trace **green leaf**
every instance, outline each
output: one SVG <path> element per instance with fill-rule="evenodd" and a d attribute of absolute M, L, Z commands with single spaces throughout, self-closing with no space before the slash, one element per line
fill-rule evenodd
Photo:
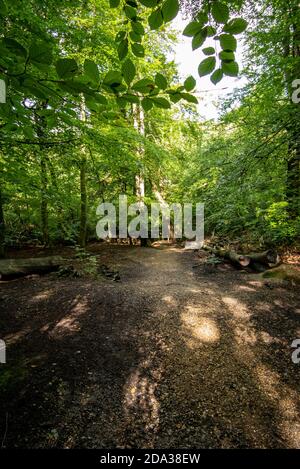
<path fill-rule="evenodd" d="M 178 0 L 165 0 L 165 1 L 162 6 L 162 14 L 164 22 L 169 22 L 173 20 L 177 15 L 179 10 L 179 4 Z"/>
<path fill-rule="evenodd" d="M 229 8 L 223 3 L 217 1 L 212 4 L 212 15 L 216 22 L 219 23 L 225 23 L 228 21 L 229 17 Z"/>
<path fill-rule="evenodd" d="M 129 58 L 123 63 L 122 68 L 122 72 L 124 79 L 128 86 L 130 84 L 134 78 L 136 73 L 136 69 L 135 66 L 132 61 Z"/>
<path fill-rule="evenodd" d="M 120 31 L 116 34 L 115 38 L 115 42 L 119 42 L 124 39 L 125 39 L 126 35 L 126 32 L 124 31 Z"/>
<path fill-rule="evenodd" d="M 140 98 L 137 96 L 133 94 L 127 93 L 123 95 L 122 94 L 122 98 L 123 98 L 128 102 L 133 103 L 137 103 L 137 105 L 140 101 Z"/>
<path fill-rule="evenodd" d="M 229 34 L 221 34 L 219 37 L 220 44 L 223 50 L 235 51 L 237 47 L 237 42 L 234 36 L 233 36 Z"/>
<path fill-rule="evenodd" d="M 224 61 L 234 61 L 235 57 L 235 56 L 234 52 L 228 51 L 221 51 L 219 54 L 220 59 Z"/>
<path fill-rule="evenodd" d="M 205 11 L 201 10 L 196 16 L 197 21 L 200 23 L 201 23 L 202 26 L 208 22 L 208 15 Z"/>
<path fill-rule="evenodd" d="M 186 91 L 190 91 L 194 89 L 196 85 L 196 81 L 193 76 L 189 76 L 184 82 L 184 87 Z"/>
<path fill-rule="evenodd" d="M 160 97 L 155 97 L 151 98 L 155 106 L 161 108 L 165 109 L 169 109 L 171 107 L 170 103 L 166 98 Z"/>
<path fill-rule="evenodd" d="M 119 6 L 120 2 L 120 0 L 109 0 L 110 6 L 112 8 L 117 8 Z"/>
<path fill-rule="evenodd" d="M 153 106 L 153 101 L 152 103 L 151 99 L 146 97 L 147 98 L 144 98 L 141 102 L 142 106 L 145 111 L 147 111 L 151 110 Z"/>
<path fill-rule="evenodd" d="M 141 4 L 147 7 L 151 8 L 156 6 L 158 2 L 156 1 L 158 0 L 139 0 Z"/>
<path fill-rule="evenodd" d="M 224 31 L 231 34 L 239 34 L 246 30 L 248 24 L 247 21 L 241 18 L 235 18 L 230 21 L 224 26 L 223 31 Z"/>
<path fill-rule="evenodd" d="M 209 25 L 204 28 L 203 29 L 204 33 L 205 32 L 206 37 L 211 37 L 215 35 L 216 33 L 216 29 L 212 26 Z"/>
<path fill-rule="evenodd" d="M 185 100 L 190 103 L 197 104 L 198 104 L 198 100 L 197 99 L 194 95 L 187 93 L 181 93 L 181 97 Z"/>
<path fill-rule="evenodd" d="M 44 93 L 39 87 L 35 86 L 25 86 L 28 91 L 34 96 L 42 100 L 46 100 L 48 98 L 47 94 Z"/>
<path fill-rule="evenodd" d="M 208 56 L 216 54 L 215 53 L 215 49 L 212 47 L 208 47 L 203 49 L 202 48 L 202 52 L 206 55 Z"/>
<path fill-rule="evenodd" d="M 62 83 L 60 83 L 60 87 L 64 90 L 78 97 L 79 93 L 85 93 L 90 94 L 92 91 L 87 85 L 81 82 L 72 80 L 66 80 Z"/>
<path fill-rule="evenodd" d="M 209 57 L 205 59 L 199 64 L 198 71 L 200 77 L 204 76 L 212 72 L 215 68 L 216 62 L 216 58 L 214 57 Z"/>
<path fill-rule="evenodd" d="M 128 41 L 126 38 L 119 43 L 117 51 L 118 53 L 119 60 L 122 60 L 127 56 L 128 52 Z"/>
<path fill-rule="evenodd" d="M 144 48 L 141 44 L 137 43 L 133 43 L 131 46 L 132 51 L 135 56 L 138 57 L 144 57 L 145 54 L 144 50 Z"/>
<path fill-rule="evenodd" d="M 16 55 L 22 56 L 25 57 L 27 56 L 27 51 L 19 42 L 12 38 L 4 38 L 2 41 L 2 42 L 7 50 L 8 48 L 8 50 Z"/>
<path fill-rule="evenodd" d="M 146 78 L 143 78 L 135 83 L 132 87 L 132 89 L 137 91 L 144 92 L 150 92 L 155 86 L 154 82 L 150 79 Z"/>
<path fill-rule="evenodd" d="M 136 18 L 137 14 L 137 10 L 131 6 L 130 5 L 126 5 L 124 8 L 125 16 L 126 14 L 127 18 L 131 19 Z"/>
<path fill-rule="evenodd" d="M 180 101 L 182 97 L 181 94 L 182 93 L 175 93 L 170 95 L 170 99 L 173 103 L 177 104 L 176 103 Z"/>
<path fill-rule="evenodd" d="M 144 27 L 143 27 L 142 23 L 138 22 L 132 22 L 132 29 L 136 34 L 140 35 L 144 35 L 145 33 Z"/>
<path fill-rule="evenodd" d="M 101 104 L 105 105 L 107 104 L 107 100 L 106 97 L 101 94 L 97 93 L 95 93 L 95 95 L 93 97 L 96 102 Z"/>
<path fill-rule="evenodd" d="M 119 96 L 116 98 L 116 102 L 119 107 L 119 108 L 123 109 L 121 108 L 126 108 L 127 102 L 128 101 L 124 98 Z"/>
<path fill-rule="evenodd" d="M 196 21 L 192 21 L 186 26 L 182 34 L 185 36 L 192 37 L 194 36 L 202 30 L 203 25 L 200 23 Z"/>
<path fill-rule="evenodd" d="M 133 41 L 131 42 L 136 42 L 140 43 L 142 40 L 142 36 L 138 34 L 133 31 L 130 31 L 129 35 L 131 40 Z"/>
<path fill-rule="evenodd" d="M 212 82 L 212 83 L 216 85 L 217 83 L 221 81 L 223 77 L 223 73 L 222 69 L 216 69 L 212 75 L 211 75 L 210 79 Z"/>
<path fill-rule="evenodd" d="M 120 72 L 118 71 L 109 71 L 106 75 L 104 79 L 103 83 L 110 86 L 113 85 L 118 85 L 122 83 L 122 76 Z"/>
<path fill-rule="evenodd" d="M 192 44 L 192 50 L 195 50 L 203 45 L 206 39 L 206 36 L 204 31 L 202 30 L 193 37 Z"/>
<path fill-rule="evenodd" d="M 86 59 L 84 63 L 84 70 L 85 74 L 92 82 L 97 83 L 99 82 L 99 73 L 97 65 L 91 60 L 87 59 Z"/>
<path fill-rule="evenodd" d="M 228 62 L 223 62 L 222 60 L 222 69 L 224 74 L 228 76 L 235 77 L 237 76 L 239 72 L 239 68 L 238 63 L 234 61 Z"/>
<path fill-rule="evenodd" d="M 53 57 L 52 54 L 52 50 L 50 46 L 43 43 L 35 43 L 30 46 L 29 53 L 29 59 L 31 62 L 35 62 L 50 65 L 52 62 Z"/>
<path fill-rule="evenodd" d="M 28 126 L 23 126 L 22 129 L 24 136 L 29 139 L 32 140 L 35 138 L 34 132 L 32 127 Z"/>
<path fill-rule="evenodd" d="M 159 88 L 163 90 L 167 88 L 168 84 L 167 80 L 166 79 L 162 74 L 158 73 L 157 73 L 155 77 L 155 82 L 158 87 Z"/>
<path fill-rule="evenodd" d="M 78 72 L 78 66 L 75 60 L 66 58 L 67 59 L 59 59 L 56 63 L 56 70 L 59 77 L 62 78 L 70 77 L 74 75 Z"/>
<path fill-rule="evenodd" d="M 160 8 L 159 8 L 154 11 L 151 14 L 148 19 L 148 23 L 150 27 L 152 30 L 156 30 L 160 28 L 160 27 L 163 23 L 163 19 L 162 12 Z"/>

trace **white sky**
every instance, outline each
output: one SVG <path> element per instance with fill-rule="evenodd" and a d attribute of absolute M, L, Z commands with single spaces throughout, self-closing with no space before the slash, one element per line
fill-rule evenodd
<path fill-rule="evenodd" d="M 213 39 L 207 40 L 201 48 L 194 51 L 192 49 L 192 38 L 183 36 L 182 32 L 190 20 L 183 20 L 180 13 L 171 25 L 179 31 L 178 36 L 178 43 L 175 47 L 175 61 L 178 65 L 178 70 L 183 81 L 189 74 L 195 78 L 197 82 L 195 94 L 199 101 L 198 110 L 200 114 L 205 120 L 210 119 L 217 119 L 219 114 L 218 107 L 218 100 L 234 90 L 234 88 L 240 88 L 245 85 L 247 79 L 243 78 L 224 77 L 216 86 L 211 82 L 209 76 L 199 78 L 198 71 L 198 65 L 206 57 L 202 52 L 203 47 L 215 46 Z M 238 38 L 238 46 L 236 54 L 236 59 L 239 64 L 241 71 L 242 65 L 242 51 L 240 36 Z"/>

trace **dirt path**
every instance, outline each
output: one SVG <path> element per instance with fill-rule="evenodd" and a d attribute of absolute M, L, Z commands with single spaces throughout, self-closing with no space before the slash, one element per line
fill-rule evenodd
<path fill-rule="evenodd" d="M 121 282 L 106 280 L 58 279 L 47 276 L 36 279 L 23 279 L 1 285 L 0 335 L 8 344 L 7 365 L 0 365 L 0 384 L 3 390 L 0 407 L 0 443 L 5 434 L 4 447 L 132 447 L 157 448 L 300 447 L 300 365 L 292 364 L 290 343 L 300 335 L 300 304 L 297 289 L 262 283 L 253 276 L 224 266 L 217 267 L 199 263 L 196 254 L 174 248 L 162 249 L 116 247 L 104 252 L 102 257 L 120 270 Z"/>

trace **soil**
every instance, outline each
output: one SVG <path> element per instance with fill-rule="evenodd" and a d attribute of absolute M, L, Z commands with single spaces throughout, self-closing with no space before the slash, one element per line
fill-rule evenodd
<path fill-rule="evenodd" d="M 210 263 L 206 253 L 201 257 L 195 252 L 188 252 L 178 247 L 166 246 L 148 247 L 93 245 L 90 250 L 98 255 L 97 262 L 119 273 L 120 280 L 115 281 L 102 275 L 96 278 L 59 277 L 55 274 L 28 277 L 0 283 L 0 337 L 7 342 L 7 364 L 0 364 L 0 446 L 10 448 L 256 448 L 300 448 L 300 365 L 292 362 L 292 341 L 300 336 L 300 301 L 298 288 L 291 284 L 268 282 L 249 272 L 238 271 L 228 265 Z"/>

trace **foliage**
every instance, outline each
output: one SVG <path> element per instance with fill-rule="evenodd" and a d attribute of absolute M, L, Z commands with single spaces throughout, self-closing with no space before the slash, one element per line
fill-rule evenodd
<path fill-rule="evenodd" d="M 204 0 L 199 2 L 168 0 L 59 0 L 21 2 L 1 0 L 0 77 L 7 85 L 7 103 L 0 105 L 0 246 L 15 246 L 27 243 L 62 243 L 76 245 L 82 232 L 89 240 L 95 237 L 96 207 L 100 201 L 117 201 L 119 193 L 126 194 L 131 202 L 136 200 L 136 176 L 141 175 L 145 183 L 147 204 L 155 199 L 156 188 L 168 202 L 201 201 L 206 204 L 206 231 L 234 237 L 250 237 L 259 244 L 294 242 L 299 235 L 299 106 L 291 101 L 292 81 L 300 77 L 299 40 L 299 10 L 296 0 L 290 0 L 288 9 L 284 0 L 234 1 Z M 202 122 L 197 110 L 196 81 L 193 76 L 184 77 L 181 85 L 176 65 L 169 57 L 177 37 L 170 27 L 181 6 L 189 20 L 183 34 L 190 38 L 193 50 L 201 48 L 205 56 L 198 68 L 200 77 L 208 76 L 216 86 L 225 76 L 235 77 L 239 72 L 235 56 L 238 41 L 244 38 L 244 74 L 248 84 L 241 90 L 234 90 L 220 106 L 221 116 L 218 122 Z M 84 235 L 80 242 L 84 248 Z"/>

